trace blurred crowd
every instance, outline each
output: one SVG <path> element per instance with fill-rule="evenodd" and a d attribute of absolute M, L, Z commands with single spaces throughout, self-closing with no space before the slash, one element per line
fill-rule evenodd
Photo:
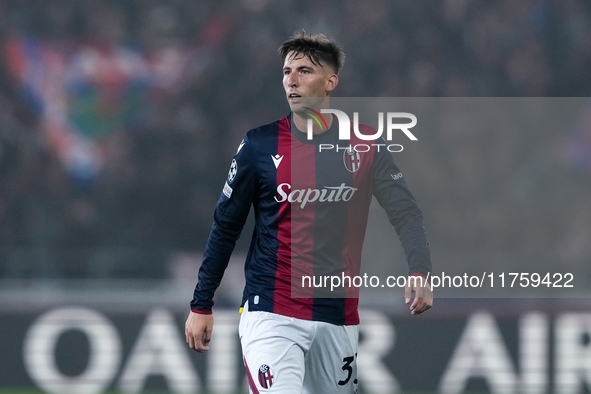
<path fill-rule="evenodd" d="M 583 0 L 521 0 L 319 1 L 223 0 L 217 1 L 95 0 L 7 0 L 0 3 L 0 278 L 161 278 L 169 275 L 167 267 L 176 252 L 203 250 L 212 220 L 213 208 L 221 190 L 231 157 L 246 130 L 286 115 L 288 111 L 281 84 L 281 61 L 274 50 L 294 32 L 302 28 L 339 39 L 348 55 L 340 77 L 338 96 L 431 97 L 589 96 L 591 92 L 591 3 Z M 428 158 L 404 160 L 414 167 L 411 188 L 424 207 L 430 237 L 441 252 L 439 259 L 458 257 L 452 251 L 464 250 L 486 252 L 510 262 L 523 256 L 549 258 L 568 264 L 586 264 L 591 257 L 588 240 L 591 236 L 591 166 L 573 164 L 567 151 L 580 134 L 583 143 L 574 143 L 584 164 L 591 156 L 590 125 L 565 138 L 532 130 L 496 130 L 461 136 L 445 129 L 427 143 Z M 148 69 L 134 114 L 107 130 L 98 130 L 89 140 L 103 152 L 97 174 L 82 176 L 69 171 L 52 138 L 48 107 L 56 103 L 50 94 L 40 103 L 28 90 L 32 83 L 20 69 L 31 58 L 16 56 L 11 48 L 26 48 L 31 39 L 67 60 L 92 50 L 127 51 L 145 62 L 137 67 Z M 541 182 L 521 190 L 525 181 L 540 178 L 539 171 L 564 179 L 565 190 L 555 190 Z M 66 91 L 64 106 L 84 109 L 80 83 Z M 125 103 L 134 97 L 107 95 L 106 104 Z M 98 93 L 111 92 L 110 81 L 98 80 Z M 545 165 L 555 159 L 558 167 Z"/>

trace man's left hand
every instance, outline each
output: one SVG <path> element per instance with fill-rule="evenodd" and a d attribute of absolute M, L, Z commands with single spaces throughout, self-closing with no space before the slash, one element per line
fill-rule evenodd
<path fill-rule="evenodd" d="M 411 315 L 418 315 L 432 307 L 433 303 L 433 293 L 430 284 L 426 278 L 421 276 L 409 276 L 405 290 L 405 300 L 407 305 L 412 301 L 410 307 Z M 414 300 L 412 300 L 412 295 L 414 292 Z"/>

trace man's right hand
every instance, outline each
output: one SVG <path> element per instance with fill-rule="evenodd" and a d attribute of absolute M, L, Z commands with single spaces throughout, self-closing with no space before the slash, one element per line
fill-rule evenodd
<path fill-rule="evenodd" d="M 201 314 L 191 311 L 185 323 L 185 330 L 186 340 L 190 348 L 195 350 L 198 352 L 203 352 L 209 350 L 209 346 L 208 345 L 211 340 L 214 319 L 212 314 Z"/>

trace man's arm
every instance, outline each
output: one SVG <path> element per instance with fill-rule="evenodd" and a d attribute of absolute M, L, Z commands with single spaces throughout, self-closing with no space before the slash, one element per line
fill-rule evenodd
<path fill-rule="evenodd" d="M 405 292 L 405 297 L 407 304 L 411 301 L 413 291 L 416 295 L 410 307 L 412 314 L 419 314 L 430 308 L 433 302 L 433 295 L 427 277 L 431 270 L 430 250 L 423 222 L 423 216 L 400 171 L 396 165 L 390 153 L 384 151 L 380 152 L 375 151 L 373 174 L 373 193 L 380 204 L 387 213 L 389 220 L 396 230 L 404 250 L 409 268 L 409 279 L 422 277 L 422 280 L 409 280 Z"/>
<path fill-rule="evenodd" d="M 220 283 L 238 238 L 246 221 L 252 202 L 256 185 L 255 174 L 255 163 L 248 137 L 245 136 L 233 158 L 229 173 L 214 212 L 214 220 L 203 256 L 203 260 L 198 275 L 198 279 L 191 304 L 191 311 L 186 322 L 186 330 L 187 342 L 191 348 L 202 351 L 207 350 L 213 326 L 212 306 L 214 294 Z"/>

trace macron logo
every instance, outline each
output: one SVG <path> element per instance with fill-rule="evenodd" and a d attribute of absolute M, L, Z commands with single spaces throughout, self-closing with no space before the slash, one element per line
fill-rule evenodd
<path fill-rule="evenodd" d="M 274 156 L 272 154 L 271 156 L 273 160 L 274 164 L 276 168 L 277 169 L 281 162 L 284 156 L 279 156 L 278 154 Z"/>

